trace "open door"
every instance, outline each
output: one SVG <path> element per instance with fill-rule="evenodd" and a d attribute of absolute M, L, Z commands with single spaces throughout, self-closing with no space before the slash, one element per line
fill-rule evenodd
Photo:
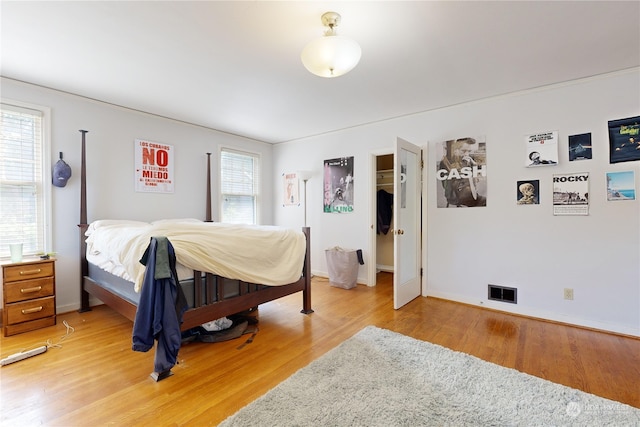
<path fill-rule="evenodd" d="M 393 220 L 394 226 L 394 309 L 400 308 L 421 294 L 421 279 L 420 274 L 421 262 L 421 183 L 422 171 L 421 148 L 399 138 L 398 137 L 395 150 Z"/>

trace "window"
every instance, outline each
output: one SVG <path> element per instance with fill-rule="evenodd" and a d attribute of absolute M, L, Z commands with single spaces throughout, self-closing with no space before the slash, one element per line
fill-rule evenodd
<path fill-rule="evenodd" d="M 221 207 L 221 222 L 249 224 L 257 224 L 259 177 L 259 157 L 254 154 L 222 149 L 220 159 Z"/>
<path fill-rule="evenodd" d="M 46 143 L 47 133 L 48 110 L 3 102 L 0 106 L 0 258 L 9 257 L 9 245 L 15 243 L 23 243 L 23 255 L 33 255 L 46 252 L 50 241 L 50 220 L 51 216 L 49 204 L 50 176 L 47 166 L 49 162 L 49 151 Z"/>

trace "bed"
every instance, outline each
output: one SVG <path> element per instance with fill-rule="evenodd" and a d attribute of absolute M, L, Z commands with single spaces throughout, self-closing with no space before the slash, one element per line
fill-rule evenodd
<path fill-rule="evenodd" d="M 270 283 L 270 277 L 266 276 L 258 284 L 253 280 L 243 280 L 243 277 L 225 277 L 216 273 L 216 268 L 210 268 L 206 262 L 202 268 L 194 268 L 181 283 L 189 304 L 189 309 L 184 313 L 181 330 L 185 331 L 211 321 L 255 308 L 264 303 L 289 295 L 300 292 L 302 297 L 302 314 L 309 314 L 313 312 L 311 305 L 310 244 L 310 227 L 303 227 L 301 231 L 303 236 L 301 262 L 290 282 L 282 283 L 282 277 Z M 94 297 L 134 322 L 136 314 L 138 293 L 134 289 L 139 286 L 138 277 L 124 277 L 105 270 L 92 260 L 92 236 L 97 229 L 108 228 L 113 224 L 107 221 L 95 221 L 89 224 L 87 220 L 86 173 L 86 131 L 82 131 L 80 221 L 81 312 L 91 310 L 90 296 Z M 190 219 L 175 220 L 190 228 L 194 227 L 217 228 L 218 224 L 211 221 L 211 174 L 210 153 L 207 153 L 207 179 L 206 210 L 204 222 Z M 140 228 L 151 227 L 146 232 L 157 234 L 158 230 L 172 231 L 175 223 L 160 221 L 153 223 L 139 223 Z M 167 237 L 175 244 L 178 263 L 181 258 L 180 252 L 185 243 L 173 234 Z M 226 242 L 220 241 L 218 254 L 236 249 L 226 250 Z M 155 373 L 151 375 L 158 381 L 171 373 Z M 188 266 L 198 266 L 190 262 L 184 262 Z M 246 254 L 231 254 L 239 258 Z M 249 274 L 248 278 L 260 278 Z M 273 231 L 269 226 L 266 231 Z"/>

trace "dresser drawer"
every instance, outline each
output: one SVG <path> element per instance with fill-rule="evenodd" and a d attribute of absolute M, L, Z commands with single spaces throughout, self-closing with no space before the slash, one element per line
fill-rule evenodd
<path fill-rule="evenodd" d="M 4 283 L 32 279 L 54 276 L 54 262 L 38 262 L 40 263 L 14 265 L 10 266 L 5 266 L 3 269 L 3 279 Z"/>
<path fill-rule="evenodd" d="M 8 304 L 5 307 L 7 322 L 9 324 L 13 324 L 42 318 L 51 316 L 55 316 L 55 299 L 52 295 L 51 297 L 40 298 L 18 303 Z"/>
<path fill-rule="evenodd" d="M 38 279 L 28 280 L 19 281 L 21 282 L 6 283 L 4 289 L 4 297 L 6 303 L 12 303 L 36 298 L 40 298 L 54 295 L 54 279 L 51 277 Z"/>

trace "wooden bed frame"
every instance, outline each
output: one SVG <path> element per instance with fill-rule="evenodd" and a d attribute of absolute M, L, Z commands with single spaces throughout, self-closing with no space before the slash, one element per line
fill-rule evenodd
<path fill-rule="evenodd" d="M 194 296 L 195 306 L 184 313 L 181 329 L 184 331 L 207 322 L 254 308 L 260 304 L 302 291 L 303 308 L 300 313 L 308 314 L 312 313 L 311 302 L 310 243 L 310 227 L 303 227 L 303 231 L 306 237 L 306 250 L 301 278 L 293 283 L 280 286 L 266 286 L 241 282 L 239 288 L 239 295 L 231 297 L 225 297 L 224 286 L 224 280 L 217 280 L 217 276 L 211 273 L 194 271 L 194 280 L 198 279 L 201 285 L 194 284 Z M 89 266 L 86 256 L 86 238 L 85 233 L 88 227 L 87 218 L 86 185 L 86 130 L 80 130 L 82 135 L 81 172 L 80 222 L 81 307 L 80 312 L 91 310 L 89 299 L 91 294 L 116 311 L 134 322 L 137 306 L 103 287 L 89 277 Z M 207 153 L 207 172 L 206 221 L 212 222 L 211 209 L 211 172 L 210 157 L 211 153 Z"/>

